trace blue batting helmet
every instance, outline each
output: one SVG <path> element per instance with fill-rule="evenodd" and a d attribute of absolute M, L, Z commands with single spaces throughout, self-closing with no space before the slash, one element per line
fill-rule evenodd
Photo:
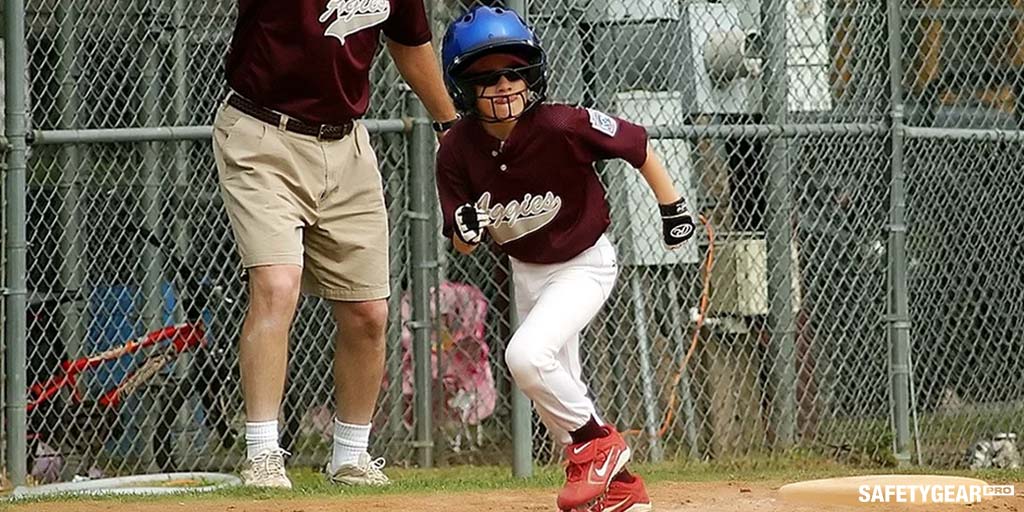
<path fill-rule="evenodd" d="M 465 81 L 464 71 L 478 58 L 493 53 L 511 53 L 523 58 L 528 64 L 524 70 L 523 77 L 533 95 L 527 109 L 544 100 L 547 85 L 546 68 L 546 56 L 538 38 L 533 31 L 515 11 L 499 7 L 476 6 L 456 19 L 449 25 L 442 41 L 442 62 L 445 84 L 457 109 L 464 112 L 474 111 L 475 89 Z"/>

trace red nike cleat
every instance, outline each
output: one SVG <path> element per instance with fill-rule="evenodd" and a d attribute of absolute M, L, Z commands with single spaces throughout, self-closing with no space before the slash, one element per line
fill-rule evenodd
<path fill-rule="evenodd" d="M 617 478 L 611 482 L 606 494 L 598 506 L 593 508 L 588 512 L 649 512 L 653 510 L 651 503 L 642 478 L 632 474 L 632 481 L 627 482 Z"/>
<path fill-rule="evenodd" d="M 566 449 L 567 458 L 566 475 L 566 482 L 556 499 L 559 510 L 570 511 L 591 505 L 607 491 L 612 478 L 622 470 L 630 459 L 631 452 L 621 435 L 611 426 L 606 425 L 602 427 L 607 433 L 606 437 L 597 438 L 586 442 L 569 445 Z"/>

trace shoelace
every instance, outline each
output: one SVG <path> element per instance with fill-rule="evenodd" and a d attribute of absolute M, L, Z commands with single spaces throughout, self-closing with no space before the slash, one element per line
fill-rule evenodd
<path fill-rule="evenodd" d="M 384 457 L 379 457 L 368 462 L 366 469 L 367 475 L 376 481 L 389 481 L 388 477 L 382 471 L 386 464 Z"/>
<path fill-rule="evenodd" d="M 582 465 L 573 462 L 572 457 L 572 446 L 568 446 L 566 450 L 565 470 L 567 482 L 574 482 L 580 480 L 583 476 Z"/>
<path fill-rule="evenodd" d="M 584 474 L 583 468 L 586 463 L 581 464 L 572 462 L 571 460 L 566 460 L 566 478 L 568 482 L 573 482 L 581 480 L 583 478 Z M 598 451 L 595 455 L 592 461 L 588 461 L 599 465 L 604 463 L 608 456 L 608 451 Z"/>
<path fill-rule="evenodd" d="M 276 450 L 269 450 L 261 453 L 252 459 L 252 467 L 255 477 L 262 479 L 271 476 L 281 476 L 284 472 L 284 457 L 291 454 L 281 448 Z"/>

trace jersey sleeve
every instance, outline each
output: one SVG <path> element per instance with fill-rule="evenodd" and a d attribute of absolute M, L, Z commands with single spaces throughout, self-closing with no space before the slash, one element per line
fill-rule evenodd
<path fill-rule="evenodd" d="M 423 0 L 395 0 L 392 5 L 392 12 L 383 25 L 382 32 L 391 40 L 404 46 L 419 46 L 431 41 L 432 35 L 425 11 Z"/>
<path fill-rule="evenodd" d="M 590 162 L 613 159 L 623 159 L 635 168 L 641 167 L 646 160 L 648 135 L 644 127 L 594 109 L 582 108 L 571 108 L 568 125 L 572 128 L 568 135 L 572 147 L 580 160 Z"/>
<path fill-rule="evenodd" d="M 442 219 L 442 233 L 446 239 L 451 238 L 453 232 L 454 212 L 457 207 L 473 201 L 472 193 L 465 170 L 461 162 L 456 157 L 452 146 L 455 142 L 449 141 L 446 145 L 443 141 L 436 157 L 436 184 L 441 207 Z M 446 138 L 455 135 L 450 133 Z"/>

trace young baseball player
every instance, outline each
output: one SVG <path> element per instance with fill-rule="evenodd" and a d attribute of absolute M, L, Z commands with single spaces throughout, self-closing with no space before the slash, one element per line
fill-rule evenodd
<path fill-rule="evenodd" d="M 618 273 L 615 250 L 604 233 L 610 224 L 608 204 L 593 163 L 619 157 L 639 169 L 660 203 L 665 244 L 674 249 L 692 236 L 694 225 L 686 204 L 658 159 L 651 151 L 644 128 L 598 111 L 557 104 L 545 104 L 546 57 L 538 39 L 517 13 L 502 8 L 476 7 L 453 22 L 443 38 L 442 65 L 448 90 L 463 117 L 443 138 L 437 159 L 437 185 L 444 217 L 443 232 L 461 253 L 468 254 L 481 242 L 485 231 L 510 256 L 517 309 L 521 322 L 508 345 L 504 358 L 515 382 L 534 403 L 542 421 L 566 448 L 566 481 L 556 500 L 560 510 L 639 512 L 652 510 L 642 478 L 625 470 L 631 451 L 614 426 L 601 423 L 581 376 L 579 334 L 603 306 L 613 287 Z"/>

